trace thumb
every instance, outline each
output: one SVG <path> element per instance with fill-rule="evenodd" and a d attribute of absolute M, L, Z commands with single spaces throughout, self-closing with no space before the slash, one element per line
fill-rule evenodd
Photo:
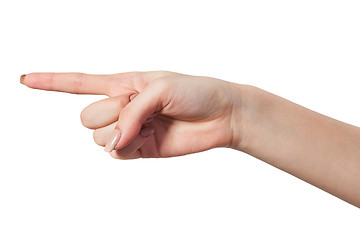
<path fill-rule="evenodd" d="M 164 87 L 154 83 L 155 84 L 150 84 L 140 93 L 136 95 L 136 97 L 121 110 L 118 121 L 112 136 L 107 143 L 105 147 L 105 151 L 110 152 L 113 150 L 117 150 L 122 148 L 129 144 L 139 133 L 143 124 L 149 116 L 155 112 L 159 111 L 166 105 L 166 101 L 164 101 L 166 98 L 165 94 Z"/>

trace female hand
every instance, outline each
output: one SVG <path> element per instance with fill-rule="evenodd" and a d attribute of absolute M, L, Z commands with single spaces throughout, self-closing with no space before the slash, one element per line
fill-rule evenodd
<path fill-rule="evenodd" d="M 74 93 L 105 94 L 111 97 L 92 104 L 83 110 L 81 115 L 83 124 L 88 128 L 95 129 L 94 136 L 95 142 L 102 146 L 106 145 L 105 150 L 110 151 L 113 157 L 121 159 L 130 159 L 142 157 L 169 157 L 198 152 L 217 147 L 230 147 L 247 153 L 329 192 L 355 205 L 360 207 L 360 146 L 360 128 L 338 121 L 307 109 L 263 90 L 249 86 L 235 84 L 212 78 L 192 76 L 160 71 L 159 72 L 125 73 L 112 75 L 56 74 L 33 73 L 22 77 L 23 83 L 29 87 Z"/>
<path fill-rule="evenodd" d="M 153 72 L 135 72 L 110 75 L 92 75 L 77 73 L 31 73 L 22 78 L 25 85 L 32 88 L 73 93 L 94 94 L 103 94 L 110 97 L 94 103 L 85 108 L 81 114 L 82 125 L 94 130 L 94 139 L 97 144 L 103 146 L 107 145 L 105 150 L 110 151 L 113 158 L 125 159 L 178 156 L 202 151 L 217 147 L 232 147 L 235 137 L 232 121 L 235 113 L 239 108 L 234 107 L 240 100 L 238 93 L 233 90 L 239 87 L 232 83 L 208 77 L 198 77 L 163 71 Z M 238 119 L 241 113 L 236 113 Z M 239 127 L 239 123 L 237 119 L 237 127 Z"/>

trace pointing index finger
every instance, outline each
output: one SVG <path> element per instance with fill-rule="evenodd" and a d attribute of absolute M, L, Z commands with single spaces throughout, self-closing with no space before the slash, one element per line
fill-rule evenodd
<path fill-rule="evenodd" d="M 32 73 L 21 76 L 20 81 L 23 84 L 31 88 L 53 91 L 57 91 L 78 94 L 95 94 L 111 96 L 116 96 L 129 93 L 129 91 L 137 91 L 142 90 L 151 80 L 171 74 L 171 72 L 161 71 L 151 71 L 149 72 L 128 72 L 105 75 L 96 75 L 80 73 Z"/>
<path fill-rule="evenodd" d="M 109 85 L 111 80 L 114 79 L 114 75 L 93 75 L 81 73 L 32 73 L 21 76 L 21 83 L 31 88 L 53 91 L 65 92 L 77 94 L 96 94 L 107 95 L 109 91 Z"/>

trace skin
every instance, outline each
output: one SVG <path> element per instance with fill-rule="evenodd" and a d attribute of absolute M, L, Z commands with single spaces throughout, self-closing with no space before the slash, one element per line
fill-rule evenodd
<path fill-rule="evenodd" d="M 153 72 L 133 72 L 108 75 L 91 75 L 79 73 L 31 73 L 21 77 L 21 82 L 31 88 L 80 94 L 101 94 L 110 97 L 87 106 L 80 115 L 84 126 L 94 130 L 94 141 L 102 147 L 111 140 L 115 127 L 121 133 L 119 141 L 109 155 L 118 159 L 127 159 L 180 156 L 219 147 L 226 147 L 245 152 L 312 184 L 360 208 L 360 128 L 341 122 L 312 111 L 282 98 L 252 86 L 237 84 L 213 78 L 187 75 L 163 71 Z"/>

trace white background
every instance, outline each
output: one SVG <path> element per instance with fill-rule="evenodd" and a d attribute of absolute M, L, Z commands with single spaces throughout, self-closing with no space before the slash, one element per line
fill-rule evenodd
<path fill-rule="evenodd" d="M 0 79 L 1 83 L 0 222 L 0 239 L 263 239 L 359 239 L 360 213 L 359 209 L 294 177 L 243 153 L 228 149 L 216 149 L 201 153 L 168 159 L 144 159 L 128 161 L 114 160 L 92 141 L 92 131 L 82 127 L 79 116 L 84 107 L 103 96 L 84 96 L 34 90 L 19 84 L 19 75 L 31 72 L 59 72 L 114 73 L 128 71 L 167 70 L 190 74 L 215 77 L 230 81 L 254 85 L 284 97 L 309 108 L 353 125 L 360 125 L 359 101 L 360 57 L 360 1 L 168 1 L 105 1 L 78 1 L 74 0 L 40 1 L 3 0 L 0 4 Z"/>

